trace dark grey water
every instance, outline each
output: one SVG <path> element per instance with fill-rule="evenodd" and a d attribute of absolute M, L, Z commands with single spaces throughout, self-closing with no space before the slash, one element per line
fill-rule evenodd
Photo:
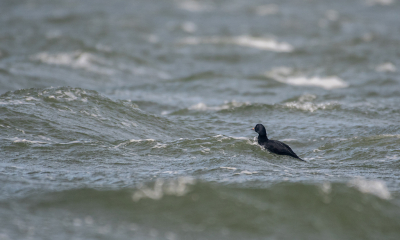
<path fill-rule="evenodd" d="M 0 9 L 0 239 L 325 239 L 400 239 L 400 2 L 396 0 L 312 1 L 241 1 L 149 0 L 127 1 L 33 0 L 27 1 L 1 0 Z M 257 122 L 265 125 L 270 138 L 286 142 L 305 162 L 270 154 L 255 143 L 256 134 L 250 130 Z"/>

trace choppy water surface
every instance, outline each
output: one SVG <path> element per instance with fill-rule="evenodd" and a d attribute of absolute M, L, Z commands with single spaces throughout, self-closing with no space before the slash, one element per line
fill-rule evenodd
<path fill-rule="evenodd" d="M 2 0 L 0 7 L 0 239 L 314 239 L 400 239 L 400 57 L 400 2 L 395 0 L 315 1 L 197 1 L 193 0 L 83 1 L 76 0 L 54 1 L 38 0 L 24 1 Z M 285 141 L 305 162 L 270 154 L 255 143 L 256 134 L 250 130 L 257 122 L 265 125 L 270 138 Z"/>

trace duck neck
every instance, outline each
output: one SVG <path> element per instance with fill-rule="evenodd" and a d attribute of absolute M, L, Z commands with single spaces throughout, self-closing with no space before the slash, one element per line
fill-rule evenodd
<path fill-rule="evenodd" d="M 263 142 L 268 141 L 268 139 L 267 135 L 259 135 L 258 138 L 258 140 Z"/>

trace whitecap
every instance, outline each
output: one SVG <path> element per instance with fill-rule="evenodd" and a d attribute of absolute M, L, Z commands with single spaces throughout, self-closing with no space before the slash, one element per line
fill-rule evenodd
<path fill-rule="evenodd" d="M 200 145 L 201 148 L 202 146 L 202 148 L 201 152 L 205 153 L 209 153 L 211 149 Z"/>
<path fill-rule="evenodd" d="M 295 49 L 293 46 L 285 42 L 279 42 L 272 38 L 267 38 L 253 37 L 245 35 L 240 36 L 232 37 L 217 37 L 219 36 L 202 38 L 196 37 L 192 37 L 186 38 L 181 40 L 180 43 L 189 45 L 210 44 L 228 44 L 237 45 L 241 46 L 254 48 L 262 50 L 278 52 L 291 52 Z"/>
<path fill-rule="evenodd" d="M 390 199 L 391 195 L 384 181 L 380 180 L 368 180 L 361 178 L 357 178 L 348 182 L 349 187 L 354 187 L 358 189 L 360 192 L 365 193 L 371 194 L 379 197 L 383 199 Z"/>
<path fill-rule="evenodd" d="M 202 103 L 198 103 L 198 104 L 193 105 L 188 108 L 190 110 L 198 110 L 203 111 L 211 109 L 214 110 L 214 108 L 211 108 L 206 105 L 207 104 Z"/>
<path fill-rule="evenodd" d="M 331 193 L 332 189 L 331 183 L 327 182 L 325 182 L 321 184 L 320 187 L 320 188 L 322 191 L 323 192 L 326 194 L 327 194 Z"/>
<path fill-rule="evenodd" d="M 382 134 L 378 135 L 374 135 L 367 138 L 371 139 L 375 139 L 390 138 L 394 138 L 392 137 L 400 138 L 400 134 Z"/>
<path fill-rule="evenodd" d="M 331 10 L 333 9 L 326 11 L 325 14 L 326 18 L 331 21 L 337 21 L 339 18 L 339 13 L 335 10 Z"/>
<path fill-rule="evenodd" d="M 156 140 L 152 139 L 132 139 L 128 141 L 132 143 L 133 142 L 143 142 L 144 141 L 153 142 Z"/>
<path fill-rule="evenodd" d="M 329 90 L 339 88 L 345 88 L 350 85 L 340 78 L 336 76 L 328 76 L 324 77 L 314 76 L 310 77 L 304 76 L 298 73 L 295 73 L 293 69 L 285 67 L 279 67 L 265 73 L 266 76 L 271 78 L 279 82 L 291 85 L 300 86 L 311 86 L 320 87 Z"/>
<path fill-rule="evenodd" d="M 289 108 L 297 109 L 310 112 L 313 112 L 317 110 L 322 109 L 322 110 L 331 108 L 337 105 L 337 103 L 317 103 L 317 104 L 310 102 L 288 102 L 283 105 Z"/>
<path fill-rule="evenodd" d="M 388 63 L 384 63 L 379 65 L 374 69 L 378 72 L 396 72 L 397 70 L 396 66 L 392 63 L 390 62 L 386 62 Z"/>
<path fill-rule="evenodd" d="M 246 137 L 229 137 L 237 140 L 250 140 Z"/>
<path fill-rule="evenodd" d="M 48 144 L 48 142 L 37 141 L 31 140 L 23 139 L 17 137 L 10 139 L 15 143 L 21 143 L 36 144 Z"/>
<path fill-rule="evenodd" d="M 137 124 L 136 123 L 127 121 L 127 122 L 122 121 L 121 124 L 127 127 L 137 127 Z"/>
<path fill-rule="evenodd" d="M 146 39 L 149 43 L 154 43 L 152 44 L 157 43 L 160 41 L 158 36 L 153 34 L 151 34 L 147 36 Z"/>
<path fill-rule="evenodd" d="M 170 180 L 166 181 L 162 179 L 157 179 L 155 182 L 153 187 L 141 187 L 133 193 L 132 198 L 135 202 L 141 199 L 146 198 L 157 200 L 161 199 L 164 195 L 183 196 L 189 192 L 189 186 L 195 184 L 195 180 L 190 177 L 181 177 L 175 180 Z"/>
<path fill-rule="evenodd" d="M 124 147 L 130 143 L 134 143 L 147 142 L 153 142 L 156 140 L 152 139 L 132 139 L 128 141 L 125 141 L 119 144 L 112 148 L 118 148 L 122 146 L 123 147 Z"/>
<path fill-rule="evenodd" d="M 167 146 L 167 144 L 163 144 L 157 143 L 156 145 L 151 148 L 166 148 Z"/>
<path fill-rule="evenodd" d="M 327 109 L 332 108 L 337 105 L 339 104 L 334 102 L 320 103 L 315 103 L 311 102 L 317 97 L 315 95 L 307 94 L 300 96 L 298 101 L 288 102 L 283 105 L 289 108 L 297 109 L 305 111 L 313 112 L 319 109 Z"/>
<path fill-rule="evenodd" d="M 219 167 L 222 169 L 232 170 L 236 170 L 238 168 L 232 167 Z"/>
<path fill-rule="evenodd" d="M 320 87 L 326 89 L 344 88 L 348 87 L 348 84 L 338 77 L 337 76 L 321 77 L 308 77 L 301 76 L 297 77 L 289 77 L 280 82 L 283 82 L 291 85 L 306 86 L 313 86 Z"/>
<path fill-rule="evenodd" d="M 365 0 L 366 5 L 372 6 L 377 5 L 387 6 L 391 5 L 396 1 L 394 0 Z"/>
<path fill-rule="evenodd" d="M 29 96 L 28 98 L 27 96 L 25 100 L 28 101 L 39 101 L 39 100 L 33 97 Z"/>
<path fill-rule="evenodd" d="M 64 143 L 59 143 L 57 144 L 63 145 L 67 145 L 79 143 L 85 143 L 90 141 L 84 141 L 74 140 L 76 141 L 72 141 Z"/>
<path fill-rule="evenodd" d="M 67 91 L 63 93 L 69 98 L 66 99 L 70 101 L 75 100 L 79 98 L 73 93 L 69 91 Z"/>
<path fill-rule="evenodd" d="M 242 103 L 234 101 L 230 102 L 226 102 L 225 104 L 218 106 L 208 106 L 205 104 L 201 102 L 197 104 L 193 105 L 188 108 L 190 110 L 205 111 L 209 111 L 209 110 L 213 111 L 217 111 L 230 109 L 243 106 L 245 105 L 249 105 L 251 103 L 245 102 L 247 103 Z"/>
<path fill-rule="evenodd" d="M 187 32 L 188 33 L 193 33 L 197 31 L 197 25 L 195 23 L 188 21 L 183 23 L 182 23 L 181 27 L 183 31 Z"/>
<path fill-rule="evenodd" d="M 285 141 L 286 142 L 293 141 L 297 141 L 297 139 L 293 139 L 287 138 L 289 139 L 282 139 L 279 141 Z"/>
<path fill-rule="evenodd" d="M 0 105 L 34 105 L 34 103 L 31 103 L 19 100 L 8 100 L 10 101 L 1 102 L 0 100 Z"/>
<path fill-rule="evenodd" d="M 258 172 L 255 171 L 253 172 L 245 170 L 243 171 L 239 172 L 241 173 L 236 173 L 233 175 L 239 175 L 243 174 L 250 175 L 258 173 Z"/>
<path fill-rule="evenodd" d="M 114 70 L 104 67 L 105 66 L 100 67 L 96 66 L 97 62 L 103 65 L 107 62 L 105 60 L 93 54 L 88 53 L 80 51 L 73 52 L 69 52 L 55 53 L 53 54 L 45 52 L 39 53 L 30 57 L 33 60 L 40 61 L 47 64 L 65 66 L 81 69 L 102 74 L 110 75 L 114 73 Z"/>
<path fill-rule="evenodd" d="M 399 159 L 399 156 L 397 155 L 394 155 L 390 156 L 386 156 L 387 159 L 391 160 L 395 160 Z"/>
<path fill-rule="evenodd" d="M 178 7 L 184 10 L 192 12 L 197 12 L 208 11 L 212 9 L 212 6 L 203 1 L 187 0 L 176 0 Z"/>

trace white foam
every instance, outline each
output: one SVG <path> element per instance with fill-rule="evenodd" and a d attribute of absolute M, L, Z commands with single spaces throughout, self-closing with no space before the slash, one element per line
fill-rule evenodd
<path fill-rule="evenodd" d="M 319 109 L 327 109 L 332 108 L 332 107 L 337 105 L 338 103 L 333 102 L 323 103 L 315 103 L 311 102 L 317 97 L 315 95 L 307 94 L 300 96 L 298 101 L 290 102 L 284 104 L 284 106 L 295 109 L 297 109 L 305 111 L 313 112 Z"/>
<path fill-rule="evenodd" d="M 386 156 L 386 158 L 391 160 L 395 160 L 399 159 L 399 156 L 397 155 L 394 155 L 390 156 Z"/>
<path fill-rule="evenodd" d="M 343 81 L 343 80 L 336 76 L 322 77 L 307 77 L 301 76 L 299 77 L 290 77 L 282 81 L 283 82 L 291 85 L 306 86 L 313 86 L 320 87 L 326 89 L 344 88 L 348 87 L 348 84 Z"/>
<path fill-rule="evenodd" d="M 153 142 L 156 140 L 152 139 L 132 139 L 128 141 L 132 143 L 133 142 L 143 142 L 144 141 Z"/>
<path fill-rule="evenodd" d="M 66 145 L 78 143 L 82 143 L 83 142 L 78 140 L 73 141 L 64 143 L 57 143 L 61 145 Z M 88 141 L 83 141 L 84 142 L 90 142 Z"/>
<path fill-rule="evenodd" d="M 82 94 L 86 94 L 86 91 L 78 89 L 72 89 L 68 90 L 60 90 L 56 91 L 54 95 L 51 95 L 46 98 L 53 99 L 63 99 L 69 101 L 73 101 L 78 100 L 83 102 L 87 102 L 88 101 L 86 97 L 82 97 Z M 46 94 L 46 92 L 45 90 L 42 94 L 38 94 L 41 95 Z"/>
<path fill-rule="evenodd" d="M 52 141 L 51 139 L 45 136 L 39 135 L 37 136 L 44 140 L 49 141 L 49 142 Z M 24 130 L 23 133 L 25 134 Z"/>
<path fill-rule="evenodd" d="M 28 98 L 27 96 L 25 100 L 28 101 L 37 101 L 39 100 L 33 97 L 29 96 Z"/>
<path fill-rule="evenodd" d="M 366 138 L 371 139 L 375 139 L 373 140 L 377 139 L 390 138 L 397 137 L 395 138 L 400 138 L 400 134 L 382 134 L 378 135 L 373 135 Z"/>
<path fill-rule="evenodd" d="M 19 100 L 8 100 L 10 101 L 2 102 L 0 100 L 0 105 L 34 105 L 34 103 L 31 103 Z"/>
<path fill-rule="evenodd" d="M 273 39 L 260 38 L 256 38 L 248 36 L 240 36 L 233 39 L 233 43 L 243 46 L 251 47 L 263 50 L 266 50 L 280 52 L 292 52 L 294 49 L 294 47 L 287 43 L 283 42 L 280 43 Z"/>
<path fill-rule="evenodd" d="M 218 111 L 223 110 L 230 109 L 234 108 L 239 107 L 250 104 L 251 103 L 245 102 L 247 103 L 242 103 L 234 101 L 230 102 L 228 102 L 222 105 L 218 106 L 208 106 L 205 104 L 201 102 L 197 104 L 193 105 L 188 108 L 189 110 L 206 111 Z"/>
<path fill-rule="evenodd" d="M 156 145 L 151 148 L 166 148 L 167 146 L 167 144 L 163 144 L 157 143 Z"/>
<path fill-rule="evenodd" d="M 179 179 L 166 181 L 162 179 L 157 179 L 153 187 L 154 188 L 146 187 L 140 187 L 132 196 L 133 201 L 139 201 L 140 199 L 147 198 L 158 200 L 162 198 L 165 195 L 183 196 L 189 192 L 189 185 L 195 184 L 195 179 L 188 177 L 180 177 Z"/>
<path fill-rule="evenodd" d="M 387 6 L 391 5 L 396 1 L 394 0 L 365 0 L 365 3 L 370 6 L 376 5 L 380 5 Z"/>
<path fill-rule="evenodd" d="M 237 140 L 250 140 L 248 138 L 244 137 L 229 137 Z"/>
<path fill-rule="evenodd" d="M 327 182 L 325 182 L 321 184 L 320 187 L 320 188 L 322 191 L 323 192 L 326 194 L 327 194 L 331 193 L 332 189 L 331 183 Z"/>
<path fill-rule="evenodd" d="M 188 33 L 192 33 L 196 32 L 197 29 L 197 25 L 195 23 L 188 21 L 183 23 L 182 23 L 181 27 L 183 31 L 184 31 Z"/>
<path fill-rule="evenodd" d="M 289 108 L 297 109 L 310 112 L 313 112 L 320 109 L 328 109 L 338 104 L 334 103 L 317 103 L 317 104 L 310 102 L 287 102 L 289 103 L 285 103 L 284 105 Z"/>
<path fill-rule="evenodd" d="M 67 99 L 70 101 L 78 99 L 78 97 L 74 95 L 75 94 L 69 91 L 68 92 L 64 92 L 65 95 L 69 97 Z"/>
<path fill-rule="evenodd" d="M 298 73 L 294 73 L 293 69 L 285 67 L 279 67 L 265 73 L 266 76 L 270 77 L 275 80 L 286 84 L 298 86 L 311 86 L 320 87 L 329 90 L 339 88 L 345 88 L 349 86 L 345 81 L 340 78 L 336 76 L 329 76 L 323 77 L 315 76 L 311 77 L 303 76 Z"/>
<path fill-rule="evenodd" d="M 222 169 L 232 170 L 236 170 L 238 168 L 232 167 L 219 167 Z"/>
<path fill-rule="evenodd" d="M 201 152 L 205 153 L 209 153 L 211 149 L 206 147 L 204 147 L 200 145 L 202 148 Z"/>
<path fill-rule="evenodd" d="M 123 142 L 115 146 L 114 148 L 118 148 L 122 146 L 124 147 L 125 146 L 129 144 L 129 143 L 133 143 L 148 142 L 153 142 L 156 140 L 152 139 L 131 139 L 131 140 Z"/>
<path fill-rule="evenodd" d="M 377 72 L 396 72 L 397 70 L 396 66 L 392 63 L 388 62 L 377 66 L 375 69 Z"/>
<path fill-rule="evenodd" d="M 104 65 L 106 61 L 99 57 L 89 53 L 78 51 L 73 52 L 69 52 L 57 53 L 53 54 L 45 52 L 39 53 L 31 57 L 32 60 L 37 60 L 47 64 L 56 65 L 66 66 L 74 68 L 82 69 L 93 72 L 109 75 L 113 74 L 115 72 L 111 68 L 107 68 L 103 66 L 101 67 L 96 66 L 97 63 Z"/>
<path fill-rule="evenodd" d="M 130 121 L 126 122 L 122 121 L 124 122 L 121 122 L 121 124 L 127 127 L 133 127 L 131 126 L 136 127 L 137 127 L 137 124 L 133 122 L 128 122 Z"/>
<path fill-rule="evenodd" d="M 208 11 L 212 9 L 212 6 L 209 4 L 205 4 L 207 3 L 203 1 L 187 0 L 176 0 L 178 7 L 184 10 L 192 12 L 197 12 Z"/>
<path fill-rule="evenodd" d="M 375 195 L 383 199 L 390 199 L 391 195 L 384 181 L 378 180 L 368 180 L 361 178 L 357 178 L 348 182 L 348 185 L 356 188 L 361 192 Z"/>
<path fill-rule="evenodd" d="M 232 37 L 217 37 L 219 36 L 205 38 L 193 37 L 186 38 L 180 41 L 180 43 L 189 45 L 210 44 L 228 44 L 237 45 L 241 46 L 254 48 L 262 50 L 278 52 L 291 52 L 295 49 L 293 46 L 285 42 L 279 42 L 274 39 L 270 38 L 265 38 L 253 37 L 245 35 L 240 36 Z"/>
<path fill-rule="evenodd" d="M 44 142 L 31 140 L 23 139 L 16 137 L 11 139 L 11 141 L 12 139 L 14 143 L 21 143 L 36 144 L 48 144 L 48 142 Z"/>
<path fill-rule="evenodd" d="M 282 139 L 279 141 L 285 141 L 286 142 L 293 141 L 297 141 L 297 139 Z"/>
<path fill-rule="evenodd" d="M 233 175 L 239 175 L 243 174 L 250 175 L 257 173 L 259 173 L 255 171 L 253 172 L 245 170 L 243 171 L 239 172 L 241 173 L 236 173 Z"/>
<path fill-rule="evenodd" d="M 325 14 L 326 18 L 331 21 L 337 21 L 339 18 L 339 13 L 335 10 L 331 10 L 333 9 L 326 11 Z"/>

